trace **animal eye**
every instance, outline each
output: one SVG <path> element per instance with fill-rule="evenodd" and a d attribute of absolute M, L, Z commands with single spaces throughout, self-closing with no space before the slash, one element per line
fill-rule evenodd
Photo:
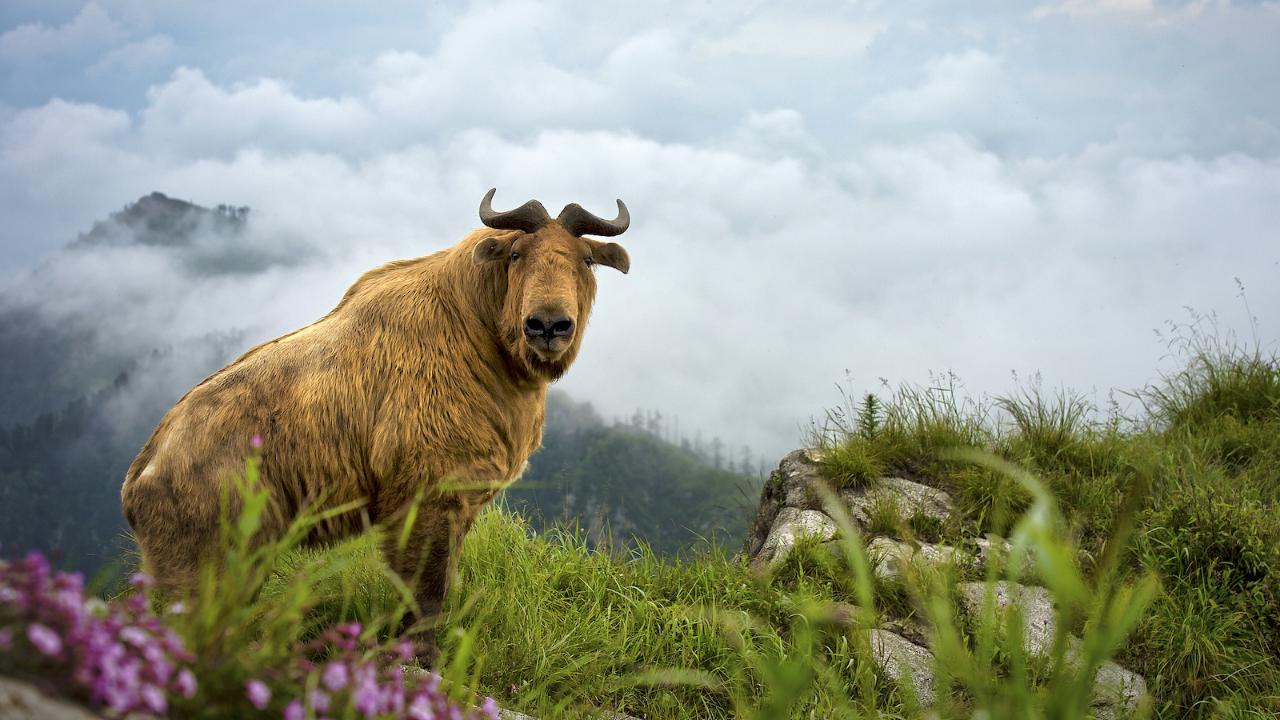
<path fill-rule="evenodd" d="M 510 256 L 510 260 L 514 262 L 515 261 L 519 259 L 520 255 L 518 252 L 513 251 Z"/>
<path fill-rule="evenodd" d="M 595 264 L 594 257 L 588 256 L 584 258 L 584 262 L 587 267 L 591 267 Z"/>

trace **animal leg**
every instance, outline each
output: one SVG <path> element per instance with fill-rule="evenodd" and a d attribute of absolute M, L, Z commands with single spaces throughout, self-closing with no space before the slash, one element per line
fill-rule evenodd
<path fill-rule="evenodd" d="M 425 666 L 434 663 L 439 653 L 436 637 L 445 598 L 461 551 L 463 539 L 473 520 L 454 508 L 432 508 L 419 516 L 407 530 L 402 525 L 386 528 L 381 550 L 389 565 L 412 590 L 419 610 L 410 627 L 411 635 L 419 659 Z"/>
<path fill-rule="evenodd" d="M 211 509 L 207 503 L 184 501 L 163 478 L 141 478 L 128 482 L 122 492 L 123 509 L 142 556 L 143 571 L 152 576 L 160 590 L 166 595 L 176 598 L 188 598 L 196 593 L 201 562 L 216 560 L 217 556 L 212 549 L 217 547 L 218 525 L 216 497 Z"/>

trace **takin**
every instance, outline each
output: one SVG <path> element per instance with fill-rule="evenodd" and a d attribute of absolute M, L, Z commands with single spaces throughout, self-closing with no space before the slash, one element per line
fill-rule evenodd
<path fill-rule="evenodd" d="M 596 292 L 595 265 L 629 271 L 629 256 L 619 244 L 583 237 L 620 235 L 629 226 L 629 213 L 620 199 L 616 219 L 604 220 L 571 203 L 553 220 L 536 199 L 506 213 L 492 210 L 493 188 L 482 199 L 479 216 L 487 229 L 475 231 L 451 248 L 421 258 L 391 262 L 364 274 L 325 317 L 296 331 L 257 346 L 186 393 L 164 417 L 129 468 L 121 490 L 123 511 L 142 553 L 144 567 L 167 592 L 187 596 L 196 589 L 201 563 L 217 562 L 224 498 L 230 497 L 230 512 L 240 509 L 231 485 L 252 452 L 260 453 L 261 482 L 270 500 L 257 541 L 278 539 L 301 513 L 345 506 L 360 506 L 317 523 L 306 542 L 330 543 L 377 526 L 384 558 L 413 591 L 417 606 L 411 631 L 423 659 L 436 657 L 435 627 L 465 534 L 483 506 L 522 473 L 531 454 L 540 446 L 548 385 L 563 375 L 577 356 Z"/>

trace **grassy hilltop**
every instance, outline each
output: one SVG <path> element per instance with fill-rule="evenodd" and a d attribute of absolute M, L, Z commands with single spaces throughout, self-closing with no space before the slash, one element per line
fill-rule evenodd
<path fill-rule="evenodd" d="M 863 485 L 890 474 L 947 489 L 963 510 L 963 518 L 946 524 L 887 515 L 874 521 L 907 541 L 943 541 L 979 531 L 1011 538 L 1035 559 L 1037 580 L 1054 594 L 1061 624 L 1081 637 L 1091 668 L 1111 657 L 1146 677 L 1152 699 L 1139 710 L 1154 717 L 1275 717 L 1280 711 L 1280 364 L 1274 356 L 1193 335 L 1182 348 L 1184 367 L 1140 393 L 1140 416 L 1099 418 L 1082 398 L 1067 392 L 1048 396 L 1033 389 L 988 403 L 961 400 L 949 387 L 905 387 L 887 397 L 867 396 L 832 414 L 813 442 L 824 446 L 824 471 L 836 488 Z M 912 694 L 875 671 L 864 635 L 888 609 L 925 619 L 935 628 L 942 717 L 1072 717 L 1071 707 L 1087 707 L 1088 678 L 1067 663 L 1030 661 L 1020 649 L 1020 623 L 994 615 L 964 619 L 951 588 L 971 570 L 953 566 L 892 581 L 873 577 L 857 534 L 848 531 L 840 559 L 804 540 L 782 565 L 769 573 L 754 572 L 732 546 L 666 560 L 645 547 L 612 554 L 590 548 L 583 534 L 553 529 L 537 532 L 519 514 L 500 506 L 484 514 L 467 539 L 458 581 L 451 592 L 441 668 L 444 684 L 459 699 L 491 694 L 501 705 L 540 717 L 587 717 L 600 708 L 646 718 L 729 718 L 919 717 Z M 256 527 L 243 521 L 232 533 L 231 564 L 197 605 L 169 618 L 197 657 L 200 694 L 178 708 L 199 717 L 279 717 L 284 702 L 308 686 L 272 673 L 295 652 L 295 643 L 340 623 L 359 621 L 367 637 L 391 640 L 407 602 L 368 538 L 323 551 L 292 550 L 285 544 L 249 551 L 233 540 Z M 244 680 L 274 677 L 275 701 L 261 714 L 245 705 Z M 985 571 L 989 583 L 1013 573 L 994 564 Z M 350 705 L 329 715 L 362 716 Z"/>
<path fill-rule="evenodd" d="M 1044 581 L 1055 593 L 1068 593 L 1074 573 L 1086 592 L 1073 621 L 1088 639 L 1113 632 L 1107 654 L 1148 678 L 1154 717 L 1271 717 L 1280 710 L 1280 367 L 1274 357 L 1189 337 L 1184 368 L 1141 394 L 1141 417 L 1097 420 L 1085 400 L 1068 392 L 1049 397 L 1033 390 L 986 405 L 959 400 L 949 388 L 904 388 L 889 398 L 867 398 L 837 413 L 823 437 L 828 475 L 837 486 L 863 484 L 887 473 L 910 477 L 947 489 L 964 509 L 968 524 L 1004 536 L 1026 529 L 1035 491 L 996 465 L 957 457 L 955 448 L 978 448 L 1033 474 L 1054 501 L 1044 534 L 1034 535 L 1040 558 L 1064 557 L 1072 563 Z M 448 652 L 466 654 L 470 679 L 505 705 L 547 716 L 596 706 L 650 718 L 910 715 L 897 688 L 872 674 L 848 622 L 831 622 L 831 601 L 905 609 L 933 618 L 937 599 L 954 608 L 942 585 L 882 582 L 815 551 L 796 553 L 769 578 L 751 572 L 734 548 L 710 549 L 697 558 L 665 562 L 643 548 L 621 559 L 589 550 L 581 536 L 559 531 L 535 535 L 521 517 L 496 508 L 469 536 L 453 597 Z M 1018 688 L 1006 649 L 977 647 L 986 631 L 959 623 L 953 657 L 957 701 L 943 716 L 969 717 L 975 704 L 995 711 L 1036 708 L 1049 718 L 1067 690 L 1048 667 L 1035 669 Z M 396 594 L 367 541 L 326 554 L 293 554 L 288 568 L 339 558 L 348 565 L 341 577 L 313 588 L 329 621 L 355 615 L 370 623 L 394 608 Z M 906 520 L 900 533 L 923 540 L 945 539 L 961 529 Z M 1126 639 L 1117 629 L 1126 609 L 1136 614 Z M 961 667 L 977 668 L 976 678 L 966 679 Z"/>

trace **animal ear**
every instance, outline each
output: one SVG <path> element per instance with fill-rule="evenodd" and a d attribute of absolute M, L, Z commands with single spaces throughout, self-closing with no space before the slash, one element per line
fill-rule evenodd
<path fill-rule="evenodd" d="M 625 274 L 629 272 L 630 262 L 628 253 L 621 245 L 612 242 L 606 243 L 595 241 L 591 241 L 593 260 L 598 264 L 612 267 Z"/>
<path fill-rule="evenodd" d="M 475 245 L 473 252 L 473 261 L 477 264 L 482 264 L 500 259 L 505 258 L 509 252 L 510 244 L 509 240 L 505 240 L 490 236 L 484 239 Z"/>

